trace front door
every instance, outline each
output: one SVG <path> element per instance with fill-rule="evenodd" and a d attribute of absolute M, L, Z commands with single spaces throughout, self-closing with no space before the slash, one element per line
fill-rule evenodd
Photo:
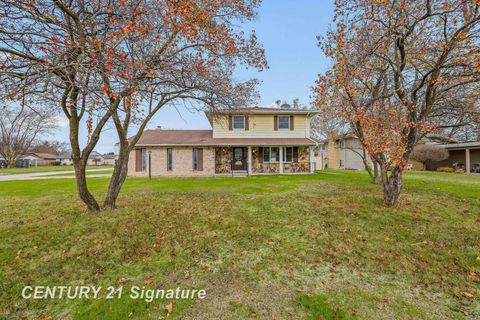
<path fill-rule="evenodd" d="M 233 150 L 233 170 L 246 170 L 245 151 L 246 150 L 242 147 L 234 147 Z"/>

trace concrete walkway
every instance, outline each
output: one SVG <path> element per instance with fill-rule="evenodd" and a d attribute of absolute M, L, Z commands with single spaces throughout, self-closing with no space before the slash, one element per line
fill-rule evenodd
<path fill-rule="evenodd" d="M 51 179 L 64 179 L 75 178 L 74 171 L 50 171 L 48 172 L 27 173 L 19 174 L 12 174 L 0 175 L 0 181 L 28 180 Z M 89 173 L 109 171 L 113 171 L 113 167 L 109 169 L 101 168 L 99 169 L 86 169 L 87 177 L 106 177 L 111 176 L 111 173 L 101 174 L 89 174 Z M 66 174 L 72 174 L 72 176 L 63 176 Z"/>

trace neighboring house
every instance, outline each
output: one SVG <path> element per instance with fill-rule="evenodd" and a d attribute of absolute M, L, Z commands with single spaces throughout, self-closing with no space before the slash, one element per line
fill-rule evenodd
<path fill-rule="evenodd" d="M 465 173 L 480 173 L 480 141 L 476 142 L 458 143 L 445 144 L 441 145 L 449 151 L 449 158 L 445 160 L 436 162 L 427 162 L 426 166 L 428 170 L 435 170 L 440 167 L 452 167 L 465 168 Z"/>
<path fill-rule="evenodd" d="M 326 143 L 327 145 L 327 160 L 329 169 L 365 170 L 365 167 L 363 159 L 365 156 L 360 140 L 352 133 L 345 133 L 347 134 L 331 135 Z M 367 160 L 369 164 L 372 164 L 370 157 L 366 155 Z"/>
<path fill-rule="evenodd" d="M 117 158 L 118 160 L 118 155 L 112 154 L 105 154 L 101 157 L 103 157 L 103 165 L 115 165 Z"/>
<path fill-rule="evenodd" d="M 310 119 L 318 112 L 310 110 L 267 108 L 256 107 L 239 109 L 227 112 L 205 113 L 213 130 L 166 130 L 158 129 L 145 131 L 130 154 L 128 176 L 197 176 L 294 173 L 312 173 L 315 169 L 314 149 L 318 142 L 310 138 Z"/>
<path fill-rule="evenodd" d="M 92 151 L 87 161 L 87 165 L 91 166 L 109 164 L 105 162 L 104 156 L 99 153 L 95 151 Z M 71 152 L 67 152 L 67 153 L 61 155 L 57 157 L 57 160 L 60 161 L 61 166 L 62 165 L 73 165 L 73 162 L 71 158 Z"/>
<path fill-rule="evenodd" d="M 327 141 L 323 141 L 327 146 L 327 164 L 328 168 L 333 169 L 360 170 L 365 170 L 363 159 L 366 156 L 367 162 L 372 165 L 371 158 L 367 155 L 365 155 L 360 141 L 354 134 L 349 132 L 344 134 L 332 134 Z M 450 159 L 435 164 L 431 163 L 425 167 L 428 170 L 434 170 L 438 167 L 443 166 L 451 166 L 456 162 L 463 164 L 465 163 L 465 147 L 461 144 L 440 144 L 442 143 L 455 141 L 446 137 L 434 135 L 429 135 L 423 139 L 420 143 L 431 143 L 446 147 L 451 153 Z M 424 165 L 417 161 L 411 159 L 409 162 L 409 168 L 415 170 L 425 170 Z M 477 154 L 480 150 L 472 151 L 473 157 L 471 163 L 475 162 L 480 164 L 480 159 L 477 159 Z M 456 146 L 460 146 L 458 149 Z"/>
<path fill-rule="evenodd" d="M 50 165 L 55 162 L 58 156 L 56 155 L 51 154 L 47 153 L 36 153 L 30 152 L 18 158 L 16 162 L 16 167 L 21 167 L 28 168 L 26 167 L 46 166 Z"/>

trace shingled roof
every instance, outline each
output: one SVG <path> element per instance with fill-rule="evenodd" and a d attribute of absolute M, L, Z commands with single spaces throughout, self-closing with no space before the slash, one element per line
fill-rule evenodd
<path fill-rule="evenodd" d="M 210 146 L 223 145 L 227 146 L 236 145 L 244 146 L 265 145 L 316 145 L 313 140 L 305 138 L 213 138 L 213 130 L 170 130 L 156 129 L 154 130 L 146 130 L 142 135 L 136 145 L 139 146 L 171 146 L 175 145 L 196 146 Z"/>

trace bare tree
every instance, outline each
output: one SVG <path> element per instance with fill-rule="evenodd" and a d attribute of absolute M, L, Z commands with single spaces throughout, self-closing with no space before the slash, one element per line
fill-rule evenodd
<path fill-rule="evenodd" d="M 69 144 L 66 142 L 59 141 L 53 140 L 42 140 L 40 141 L 36 141 L 30 149 L 31 152 L 48 153 L 52 154 L 57 155 L 65 153 L 69 151 Z"/>
<path fill-rule="evenodd" d="M 48 132 L 55 127 L 55 118 L 51 111 L 44 108 L 38 108 L 32 109 L 26 106 L 22 103 L 20 107 L 9 107 L 5 106 L 0 109 L 0 154 L 5 160 L 7 167 L 14 167 L 17 159 L 28 151 L 37 137 Z"/>

